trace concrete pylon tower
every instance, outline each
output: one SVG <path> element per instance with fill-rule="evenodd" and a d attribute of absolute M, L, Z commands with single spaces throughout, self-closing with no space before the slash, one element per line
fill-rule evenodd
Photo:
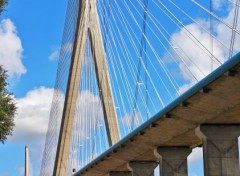
<path fill-rule="evenodd" d="M 97 11 L 96 4 L 96 0 L 80 0 L 79 12 L 77 28 L 76 32 L 72 58 L 70 71 L 68 80 L 68 84 L 65 101 L 62 120 L 61 124 L 58 144 L 54 168 L 53 176 L 66 176 L 66 171 L 69 151 L 71 139 L 71 135 L 72 129 L 75 113 L 75 109 L 78 95 L 79 85 L 81 74 L 82 60 L 83 60 L 87 36 L 88 34 L 90 37 L 91 46 L 95 65 L 97 79 L 99 90 L 101 90 L 100 94 L 102 97 L 102 101 L 105 124 L 108 137 L 109 144 L 111 145 L 117 142 L 120 138 L 114 105 L 114 103 L 109 80 L 106 63 L 106 59 L 101 33 Z"/>

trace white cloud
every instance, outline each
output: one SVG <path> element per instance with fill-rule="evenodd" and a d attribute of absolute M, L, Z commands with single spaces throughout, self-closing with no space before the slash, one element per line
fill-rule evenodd
<path fill-rule="evenodd" d="M 16 119 L 15 126 L 12 138 L 12 140 L 19 141 L 30 141 L 34 139 L 38 140 L 43 138 L 42 137 L 46 134 L 49 115 L 49 113 L 51 105 L 53 93 L 53 89 L 42 87 L 35 89 L 28 92 L 25 97 L 16 100 L 17 102 L 18 109 L 18 113 Z"/>
<path fill-rule="evenodd" d="M 232 30 L 229 29 L 225 24 L 221 23 L 219 23 L 217 27 L 217 38 L 221 41 L 227 46 L 230 46 L 231 38 L 232 34 Z M 229 13 L 227 17 L 224 19 L 223 20 L 227 23 L 232 26 L 234 17 L 235 8 L 232 8 Z M 240 48 L 240 42 L 237 41 L 240 41 L 240 35 L 238 34 L 236 34 L 234 49 L 234 50 L 239 52 Z M 240 23 L 238 22 L 236 29 L 239 31 L 240 31 Z M 239 13 L 238 18 L 239 20 L 240 15 Z"/>
<path fill-rule="evenodd" d="M 65 43 L 62 47 L 62 51 L 65 52 L 70 52 L 72 50 L 73 44 L 71 43 Z"/>
<path fill-rule="evenodd" d="M 98 96 L 87 90 L 82 90 L 84 91 L 79 92 L 78 97 L 76 108 L 76 113 L 75 118 L 73 124 L 73 132 L 71 137 L 74 138 L 70 148 L 71 148 L 69 155 L 71 162 L 68 164 L 75 164 L 69 168 L 78 168 L 78 165 L 75 165 L 80 158 L 74 153 L 81 149 L 85 154 L 89 149 L 89 144 L 93 142 L 92 136 L 97 130 L 102 133 L 105 129 L 101 130 L 104 126 L 103 115 L 100 98 Z M 53 141 L 53 144 L 49 144 L 48 150 L 45 159 L 46 162 L 42 171 L 42 175 L 51 175 L 52 173 L 54 159 L 56 152 L 56 145 Z M 88 158 L 96 157 L 97 153 L 91 154 L 90 156 L 86 155 L 84 159 L 81 163 L 87 161 Z M 97 141 L 98 145 L 104 145 L 105 141 L 98 138 Z M 59 117 L 59 115 L 51 114 L 55 117 L 55 119 Z M 77 140 L 81 141 L 78 145 L 74 142 Z M 56 102 L 56 107 L 62 104 Z M 55 132 L 54 135 L 58 135 Z M 92 130 L 90 133 L 90 129 Z M 98 147 L 100 146 L 95 146 Z"/>
<path fill-rule="evenodd" d="M 210 24 L 209 20 L 199 19 L 195 21 L 200 25 L 200 26 L 194 23 L 189 24 L 182 28 L 171 36 L 171 42 L 175 47 L 174 51 L 176 55 L 176 58 L 178 58 L 180 73 L 182 77 L 186 82 L 180 87 L 179 92 L 182 93 L 184 92 L 198 81 L 203 78 L 220 65 L 220 63 L 224 63 L 228 59 L 229 51 L 226 47 L 229 48 L 231 40 L 232 34 L 231 30 L 224 24 L 218 21 L 214 21 L 213 25 L 214 33 L 216 39 L 213 40 L 213 45 L 211 45 L 210 35 L 203 28 L 199 27 L 202 26 L 208 30 Z M 229 11 L 228 15 L 222 20 L 231 25 L 233 24 L 234 12 L 235 8 L 232 7 Z M 236 42 L 240 40 L 240 35 L 236 34 L 234 49 L 234 51 L 240 51 L 240 42 Z M 213 2 L 213 3 L 220 8 L 222 6 L 229 6 L 217 0 Z M 210 53 L 208 52 L 213 52 L 215 62 L 212 62 Z M 237 29 L 240 30 L 240 24 L 238 24 Z"/>
<path fill-rule="evenodd" d="M 182 94 L 193 86 L 195 82 L 191 82 L 186 84 L 185 84 L 180 87 L 178 91 L 179 94 L 181 95 Z"/>
<path fill-rule="evenodd" d="M 13 22 L 9 19 L 3 19 L 0 23 L 0 65 L 4 65 L 2 66 L 7 70 L 10 77 L 14 77 L 14 76 L 18 77 L 25 73 L 26 73 L 26 69 L 22 63 L 23 49 L 22 45 L 21 40 L 18 35 L 16 29 L 16 27 Z"/>
<path fill-rule="evenodd" d="M 200 80 L 210 73 L 212 68 L 211 69 L 211 64 L 212 62 L 208 52 L 210 51 L 210 37 L 208 33 L 207 33 L 196 24 L 192 23 L 192 24 L 187 25 L 179 31 L 173 34 L 171 38 L 172 43 L 174 43 L 174 45 L 180 46 L 181 49 L 177 49 L 175 50 L 178 55 L 182 57 L 180 58 L 179 59 L 179 67 L 184 78 L 184 79 L 189 81 L 192 83 L 196 82 L 196 79 Z M 224 61 L 224 54 L 219 43 L 215 41 L 213 45 L 213 52 L 216 58 L 222 62 Z M 207 22 L 208 21 L 199 21 L 202 25 L 206 26 Z M 213 69 L 217 67 L 218 65 L 217 64 L 213 62 Z M 188 36 L 187 34 L 189 30 L 193 36 Z M 184 62 L 181 60 L 183 58 Z M 202 47 L 205 46 L 206 48 Z"/>
<path fill-rule="evenodd" d="M 159 165 L 155 168 L 154 173 L 155 176 L 160 176 L 160 170 Z"/>
<path fill-rule="evenodd" d="M 191 176 L 198 176 L 198 174 L 196 173 L 192 173 Z"/>
<path fill-rule="evenodd" d="M 72 50 L 73 45 L 70 43 L 66 43 L 63 45 L 62 46 L 60 51 L 60 47 L 55 47 L 53 48 L 51 53 L 48 58 L 50 61 L 56 60 L 59 59 L 60 55 L 66 56 L 65 55 L 70 53 Z"/>
<path fill-rule="evenodd" d="M 16 100 L 18 111 L 17 115 L 15 119 L 15 125 L 13 135 L 9 138 L 12 142 L 24 144 L 29 146 L 30 156 L 30 164 L 33 164 L 33 169 L 38 170 L 40 166 L 45 139 L 45 137 L 47 130 L 49 115 L 52 99 L 53 93 L 53 89 L 49 88 L 42 87 L 34 89 L 28 92 L 25 97 L 20 98 Z M 34 175 L 35 171 L 32 175 Z"/>
<path fill-rule="evenodd" d="M 203 158 L 203 152 L 202 147 L 197 147 L 193 149 L 192 152 L 188 157 L 188 162 L 192 164 L 197 163 L 195 162 L 199 161 L 199 159 Z"/>
<path fill-rule="evenodd" d="M 212 4 L 214 9 L 218 10 L 222 10 L 222 8 L 223 8 L 227 9 L 225 8 L 229 6 L 229 2 L 227 2 L 224 0 L 212 0 Z"/>
<path fill-rule="evenodd" d="M 95 95 L 91 92 L 87 90 L 82 90 L 78 95 L 78 100 L 76 110 L 77 112 L 75 118 L 76 116 L 76 120 L 75 121 L 79 123 L 79 125 L 76 123 L 75 127 L 80 129 L 84 129 L 84 127 L 86 127 L 90 129 L 94 129 L 96 124 L 103 126 L 104 125 L 103 116 L 103 112 L 102 108 L 101 101 L 98 95 Z M 86 134 L 85 131 L 82 130 L 81 137 L 80 139 L 84 140 L 89 137 L 89 134 Z M 79 134 L 79 131 L 75 131 L 78 132 Z"/>
<path fill-rule="evenodd" d="M 52 52 L 49 56 L 49 60 L 51 61 L 55 60 L 59 58 L 59 50 L 57 49 L 53 51 Z"/>
<path fill-rule="evenodd" d="M 119 121 L 119 126 L 123 128 L 123 131 L 119 131 L 122 133 L 122 137 L 127 135 L 128 134 L 132 131 L 142 123 L 144 122 L 142 118 L 141 113 L 137 112 L 136 112 L 133 120 L 133 113 L 128 113 L 123 116 Z"/>
<path fill-rule="evenodd" d="M 19 175 L 21 176 L 25 176 L 25 166 L 22 166 L 18 168 Z M 29 176 L 33 176 L 33 172 L 32 163 L 29 163 L 29 164 L 28 168 L 29 166 L 28 171 Z"/>

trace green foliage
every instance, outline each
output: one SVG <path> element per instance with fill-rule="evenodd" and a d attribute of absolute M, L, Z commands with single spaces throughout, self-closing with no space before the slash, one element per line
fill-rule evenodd
<path fill-rule="evenodd" d="M 0 0 L 0 15 L 3 10 L 4 10 L 4 6 L 8 3 L 8 0 Z"/>
<path fill-rule="evenodd" d="M 16 113 L 16 104 L 15 104 L 13 96 L 7 91 L 6 86 L 8 85 L 6 81 L 7 77 L 6 71 L 0 65 L 0 142 L 4 143 L 6 140 L 8 135 L 11 135 L 13 130 L 14 124 L 14 117 Z"/>

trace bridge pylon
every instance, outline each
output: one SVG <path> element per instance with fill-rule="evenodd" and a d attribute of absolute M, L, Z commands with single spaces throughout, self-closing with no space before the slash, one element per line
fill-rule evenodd
<path fill-rule="evenodd" d="M 71 140 L 71 136 L 78 94 L 79 90 L 79 86 L 81 74 L 82 62 L 84 57 L 84 53 L 86 46 L 86 42 L 88 34 L 89 35 L 91 46 L 95 67 L 96 74 L 99 90 L 99 94 L 102 98 L 102 102 L 104 118 L 108 140 L 110 146 L 116 143 L 120 138 L 114 105 L 113 97 L 111 89 L 110 82 L 107 70 L 106 59 L 102 38 L 97 10 L 96 5 L 96 0 L 81 0 L 79 7 L 78 21 L 74 44 L 70 70 L 68 79 L 68 83 L 64 106 L 62 119 L 61 124 L 56 156 L 53 175 L 56 176 L 61 176 L 66 175 L 66 170 L 68 161 L 69 151 Z"/>

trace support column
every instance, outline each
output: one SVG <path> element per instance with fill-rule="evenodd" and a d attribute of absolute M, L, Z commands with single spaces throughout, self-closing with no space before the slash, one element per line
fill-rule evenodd
<path fill-rule="evenodd" d="M 128 167 L 132 172 L 132 176 L 153 176 L 154 174 L 154 169 L 157 167 L 158 163 L 154 161 L 132 161 L 128 163 Z"/>
<path fill-rule="evenodd" d="M 240 176 L 239 162 L 238 139 L 239 134 L 240 136 L 240 125 L 202 125 L 196 130 L 196 134 L 202 139 L 203 145 L 204 170 L 205 176 Z"/>
<path fill-rule="evenodd" d="M 187 162 L 187 158 L 188 156 L 192 151 L 193 150 L 188 147 L 158 147 L 156 151 L 155 149 L 155 155 L 159 158 L 160 170 L 160 175 L 163 176 L 186 176 L 188 175 Z"/>
<path fill-rule="evenodd" d="M 79 6 L 79 10 L 77 26 L 75 37 L 74 46 L 72 55 L 67 88 L 63 112 L 61 123 L 58 143 L 54 167 L 53 176 L 65 176 L 67 168 L 68 162 L 69 151 L 74 120 L 77 100 L 79 91 L 79 86 L 81 74 L 82 65 L 87 37 L 88 34 L 90 34 L 90 38 L 96 71 L 97 75 L 97 79 L 98 85 L 100 90 L 98 94 L 102 96 L 102 103 L 104 116 L 104 120 L 109 143 L 110 147 L 111 146 L 120 140 L 120 136 L 118 126 L 115 110 L 113 96 L 111 90 L 110 81 L 108 76 L 108 72 L 106 62 L 106 57 L 102 40 L 101 32 L 100 28 L 96 5 L 96 0 L 81 0 Z"/>
<path fill-rule="evenodd" d="M 132 176 L 131 172 L 129 171 L 112 171 L 107 175 L 110 176 Z"/>
<path fill-rule="evenodd" d="M 112 90 L 108 73 L 107 65 L 106 56 L 102 39 L 102 36 L 100 28 L 99 21 L 96 4 L 96 0 L 89 0 L 90 4 L 90 10 L 89 8 L 90 15 L 89 28 L 91 43 L 92 50 L 94 59 L 97 79 L 98 85 L 100 90 L 99 95 L 103 96 L 102 97 L 102 103 L 104 116 L 104 120 L 106 128 L 107 135 L 108 137 L 110 147 L 111 146 L 116 143 L 120 140 L 120 135 L 118 127 L 118 124 L 115 111 L 114 102 L 112 92 Z"/>

